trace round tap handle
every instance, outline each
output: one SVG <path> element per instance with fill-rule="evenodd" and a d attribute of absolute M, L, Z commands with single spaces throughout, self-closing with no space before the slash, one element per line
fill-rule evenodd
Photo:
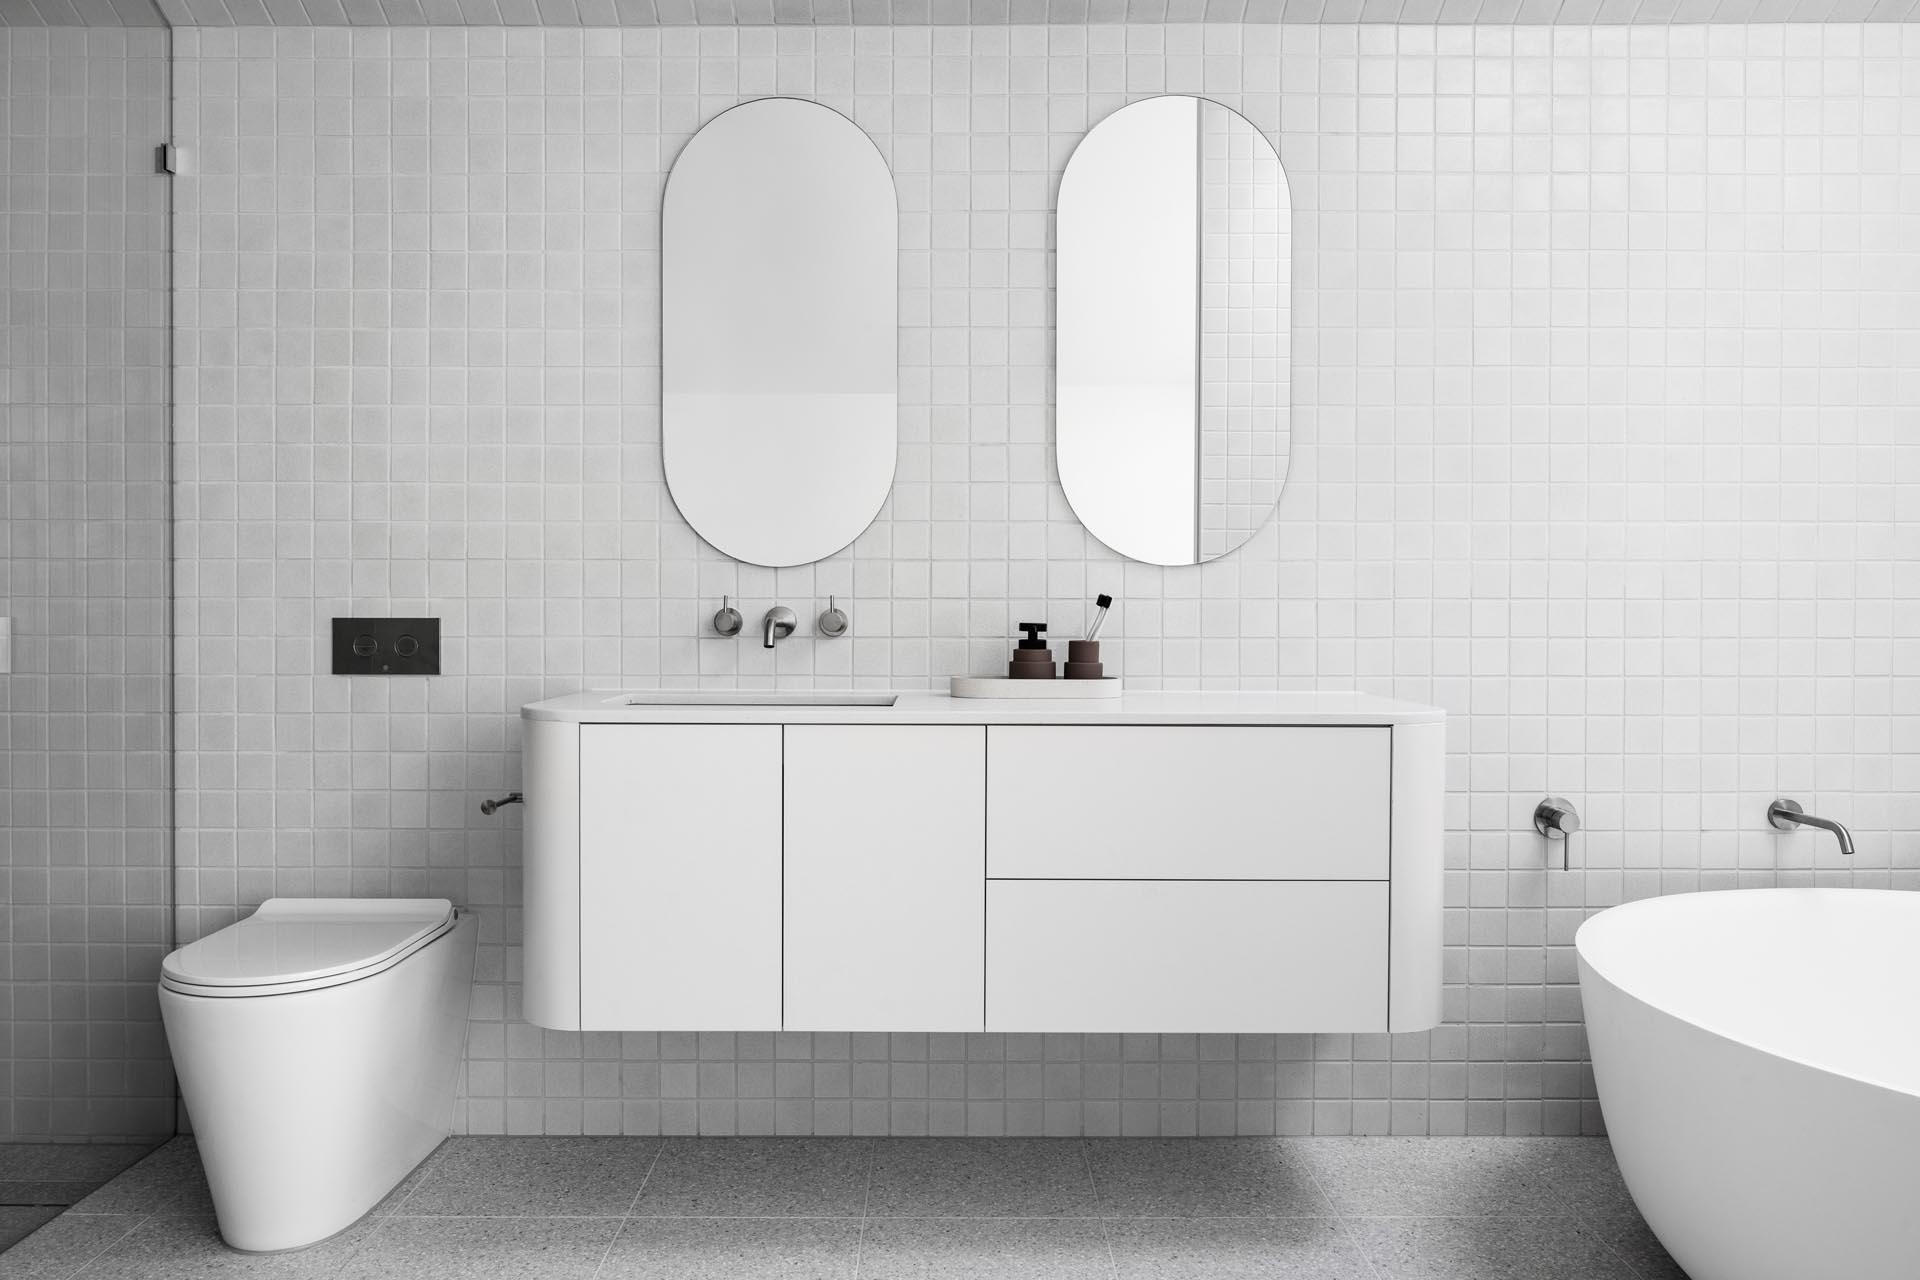
<path fill-rule="evenodd" d="M 1582 829 L 1581 819 L 1571 802 L 1561 797 L 1549 796 L 1537 805 L 1533 815 L 1535 830 L 1548 839 L 1561 841 L 1563 870 L 1570 869 L 1570 836 Z"/>
<path fill-rule="evenodd" d="M 1540 834 L 1550 839 L 1564 838 L 1581 830 L 1581 819 L 1571 802 L 1561 797 L 1549 797 L 1540 802 L 1533 814 L 1534 826 Z"/>

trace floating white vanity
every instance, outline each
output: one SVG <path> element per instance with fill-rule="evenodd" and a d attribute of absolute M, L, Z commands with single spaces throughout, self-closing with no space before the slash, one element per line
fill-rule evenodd
<path fill-rule="evenodd" d="M 555 1029 L 1092 1032 L 1369 1032 L 1428 1029 L 1441 1019 L 1443 714 L 1436 709 L 1356 694 L 1144 693 L 1091 702 L 995 702 L 921 693 L 826 695 L 588 692 L 526 706 L 525 1017 Z"/>

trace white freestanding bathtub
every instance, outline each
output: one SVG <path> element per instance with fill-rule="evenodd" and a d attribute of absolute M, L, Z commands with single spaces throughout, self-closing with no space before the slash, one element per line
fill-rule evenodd
<path fill-rule="evenodd" d="M 1770 889 L 1686 894 L 1634 902 L 1602 912 L 1579 928 L 1575 941 L 1590 1045 L 1604 1117 L 1624 1179 L 1648 1224 L 1693 1280 L 1911 1280 L 1920 1275 L 1920 893 L 1841 889 Z"/>

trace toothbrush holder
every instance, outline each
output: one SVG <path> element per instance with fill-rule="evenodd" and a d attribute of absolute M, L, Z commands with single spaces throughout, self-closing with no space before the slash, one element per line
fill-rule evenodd
<path fill-rule="evenodd" d="M 1096 640 L 1071 640 L 1068 644 L 1068 655 L 1064 673 L 1066 679 L 1103 679 L 1103 665 L 1100 658 L 1100 642 Z"/>

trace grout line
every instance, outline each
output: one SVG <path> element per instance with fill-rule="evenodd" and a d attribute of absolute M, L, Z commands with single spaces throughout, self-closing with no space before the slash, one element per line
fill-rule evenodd
<path fill-rule="evenodd" d="M 894 1215 L 873 1215 L 870 1220 L 881 1222 L 927 1221 L 932 1222 L 978 1221 L 1011 1222 L 1181 1222 L 1380 1221 L 1563 1222 L 1578 1220 L 1569 1215 L 1400 1214 L 1359 1214 L 1347 1216 L 1325 1213 L 1280 1213 L 1194 1214 L 1186 1213 L 1040 1214 L 942 1213 L 920 1212 Z M 856 1215 L 751 1213 L 747 1214 L 685 1214 L 633 1215 L 640 1222 L 702 1221 L 806 1221 L 837 1222 L 861 1221 Z M 513 1221 L 536 1220 L 573 1222 L 627 1220 L 619 1214 L 446 1214 L 388 1215 L 415 1221 L 493 1220 Z M 210 1215 L 150 1215 L 154 1217 L 206 1217 Z"/>
<path fill-rule="evenodd" d="M 1375 1266 L 1362 1240 L 1358 1237 L 1352 1220 L 1345 1216 L 1336 1215 L 1333 1219 L 1337 1230 L 1366 1270 L 1368 1275 L 1377 1280 L 1382 1280 L 1381 1273 Z"/>
<path fill-rule="evenodd" d="M 1550 1184 L 1547 1191 L 1565 1211 L 1560 1217 L 1569 1218 L 1577 1225 L 1592 1233 L 1607 1252 L 1616 1258 L 1630 1275 L 1645 1280 L 1645 1274 L 1639 1266 L 1615 1244 L 1617 1232 L 1608 1228 L 1590 1215 L 1559 1188 Z M 1636 1215 L 1639 1208 L 1634 1205 Z"/>
<path fill-rule="evenodd" d="M 880 1222 L 1331 1222 L 1339 1216 L 1331 1213 L 878 1213 L 869 1221 Z M 640 1222 L 857 1222 L 861 1220 L 848 1213 L 642 1213 L 633 1217 Z M 606 1222 L 627 1221 L 615 1213 L 405 1213 L 396 1216 L 415 1222 L 492 1221 L 507 1222 Z M 1476 1213 L 1369 1213 L 1355 1216 L 1353 1221 L 1566 1222 L 1565 1217 L 1490 1217 Z"/>
<path fill-rule="evenodd" d="M 406 1219 L 410 1222 L 624 1222 L 627 1218 L 619 1213 L 390 1213 L 386 1219 L 377 1219 L 383 1223 L 391 1219 Z"/>
<path fill-rule="evenodd" d="M 861 1210 L 858 1220 L 853 1280 L 859 1280 L 864 1258 L 864 1239 L 870 1212 L 872 1182 L 879 1149 L 878 1144 L 869 1139 L 867 1147 L 867 1163 Z"/>
<path fill-rule="evenodd" d="M 102 1244 L 99 1248 L 76 1263 L 72 1269 L 64 1273 L 69 1278 L 80 1277 L 93 1265 L 159 1215 L 150 1211 L 141 1215 L 131 1215 L 138 1219 L 121 1234 Z M 45 1230 L 56 1218 L 37 1230 Z M 95 1215 L 77 1215 L 82 1216 L 99 1216 Z"/>
<path fill-rule="evenodd" d="M 387 1216 L 399 1216 L 404 1208 L 414 1197 L 425 1183 L 432 1179 L 444 1157 L 448 1147 L 459 1135 L 449 1134 L 428 1156 L 422 1163 L 418 1170 L 419 1175 Z"/>
<path fill-rule="evenodd" d="M 601 1258 L 591 1275 L 596 1280 L 603 1270 L 627 1223 L 632 1220 L 639 1201 L 654 1173 L 670 1139 L 660 1138 L 652 1159 L 624 1214 L 620 1218 Z"/>
<path fill-rule="evenodd" d="M 386 1224 L 392 1218 L 391 1214 L 381 1218 L 373 1218 L 370 1213 L 342 1231 L 341 1236 L 364 1225 L 367 1229 L 365 1234 L 348 1248 L 332 1274 L 345 1275 L 370 1241 L 382 1233 Z"/>
<path fill-rule="evenodd" d="M 639 1201 L 655 1170 L 671 1138 L 663 1138 L 658 1140 L 654 1156 L 623 1217 L 633 1218 Z"/>
<path fill-rule="evenodd" d="M 1336 1228 L 1373 1280 L 1382 1280 L 1381 1273 L 1375 1266 L 1363 1243 L 1359 1238 L 1350 1219 L 1354 1216 L 1345 1213 L 1313 1171 L 1309 1162 L 1302 1158 L 1299 1163 L 1302 1172 L 1327 1205 Z M 1279 1141 L 1292 1145 L 1285 1138 Z"/>
<path fill-rule="evenodd" d="M 878 1222 L 1332 1222 L 1336 1216 L 1331 1213 L 901 1213 L 878 1218 Z M 1468 1221 L 1483 1222 L 1495 1220 L 1472 1217 Z M 1417 1221 L 1427 1221 L 1435 1215 L 1421 1215 Z M 1508 1223 L 1514 1219 L 1497 1219 Z"/>
<path fill-rule="evenodd" d="M 1084 1134 L 1077 1139 L 1081 1150 L 1083 1163 L 1093 1195 L 1094 1206 L 1109 1264 L 1109 1271 L 1115 1280 L 1119 1280 L 1119 1270 L 1110 1219 L 1099 1212 L 1103 1208 L 1099 1184 L 1091 1165 L 1090 1145 Z"/>

